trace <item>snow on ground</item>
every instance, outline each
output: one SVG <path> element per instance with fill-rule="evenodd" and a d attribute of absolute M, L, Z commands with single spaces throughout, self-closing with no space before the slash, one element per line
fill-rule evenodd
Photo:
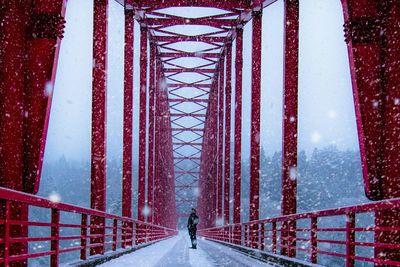
<path fill-rule="evenodd" d="M 130 266 L 147 267 L 201 267 L 224 266 L 234 267 L 245 266 L 259 267 L 266 266 L 275 266 L 275 265 L 264 263 L 228 247 L 210 241 L 198 239 L 198 250 L 191 249 L 190 240 L 186 232 L 180 232 L 178 236 L 162 241 L 136 251 L 130 254 L 122 256 L 101 265 L 103 267 L 126 267 Z"/>
<path fill-rule="evenodd" d="M 170 251 L 175 245 L 179 240 L 178 236 L 162 241 L 156 243 L 147 247 L 138 250 L 131 253 L 112 260 L 103 264 L 98 266 L 107 267 L 128 267 L 135 266 L 148 267 L 152 267 L 156 265 L 164 256 L 170 252 Z"/>

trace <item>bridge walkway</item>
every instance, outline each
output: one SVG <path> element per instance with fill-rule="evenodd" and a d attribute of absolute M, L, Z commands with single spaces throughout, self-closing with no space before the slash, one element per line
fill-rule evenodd
<path fill-rule="evenodd" d="M 225 246 L 214 242 L 202 239 L 198 239 L 198 249 L 191 249 L 190 240 L 185 232 L 182 231 L 175 237 L 165 240 L 131 253 L 105 263 L 99 266 L 106 267 L 126 267 L 130 266 L 151 267 L 197 267 L 226 266 L 235 267 L 250 266 L 254 267 L 277 266 L 277 265 L 260 261 L 231 248 Z"/>

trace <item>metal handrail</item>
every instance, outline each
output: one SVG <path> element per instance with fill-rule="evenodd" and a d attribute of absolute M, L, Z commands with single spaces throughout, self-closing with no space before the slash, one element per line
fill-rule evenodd
<path fill-rule="evenodd" d="M 3 218 L 0 218 L 0 226 L 4 227 L 3 236 L 0 236 L 0 262 L 7 266 L 10 262 L 23 261 L 34 258 L 50 256 L 49 266 L 59 266 L 59 254 L 76 251 L 80 251 L 80 259 L 85 260 L 87 259 L 88 250 L 92 250 L 101 247 L 100 254 L 104 254 L 108 245 L 112 245 L 110 250 L 115 251 L 119 248 L 126 248 L 135 245 L 143 244 L 167 238 L 177 234 L 177 230 L 153 224 L 92 209 L 64 203 L 53 202 L 45 198 L 0 187 L 0 200 L 4 208 Z M 51 222 L 43 222 L 24 220 L 12 217 L 12 209 L 21 205 L 28 207 L 37 207 L 51 210 Z M 50 236 L 44 237 L 29 237 L 29 235 L 14 237 L 10 235 L 12 227 L 30 227 L 28 226 L 43 227 L 48 227 L 52 230 Z M 13 254 L 12 246 L 18 243 L 27 245 L 30 242 L 45 242 L 50 241 L 50 248 L 48 251 L 22 254 Z M 81 224 L 61 223 L 60 212 L 64 212 L 68 213 L 81 215 Z M 60 236 L 60 231 L 62 228 L 73 229 L 81 229 L 80 235 L 76 234 L 68 236 Z M 61 248 L 59 243 L 66 240 L 80 240 L 79 245 L 73 247 Z M 113 222 L 111 226 L 107 226 L 107 221 Z M 111 229 L 111 233 L 106 232 Z M 106 240 L 111 237 L 111 241 Z M 95 254 L 91 251 L 91 255 Z"/>

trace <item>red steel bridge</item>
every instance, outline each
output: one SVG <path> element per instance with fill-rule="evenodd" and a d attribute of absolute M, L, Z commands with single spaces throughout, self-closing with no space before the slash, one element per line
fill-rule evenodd
<path fill-rule="evenodd" d="M 0 0 L 0 266 L 26 266 L 30 258 L 49 257 L 50 266 L 59 266 L 60 255 L 75 252 L 81 260 L 86 260 L 88 256 L 154 242 L 175 235 L 179 218 L 185 216 L 190 207 L 196 206 L 201 219 L 199 234 L 209 239 L 293 259 L 300 253 L 305 253 L 309 263 L 318 263 L 319 256 L 325 255 L 342 259 L 348 267 L 362 262 L 377 266 L 400 266 L 400 67 L 400 2 L 396 0 L 342 0 L 345 35 L 348 50 L 365 193 L 372 202 L 363 205 L 298 214 L 296 207 L 296 180 L 290 178 L 290 171 L 297 166 L 298 72 L 299 44 L 299 0 L 284 0 L 284 56 L 282 189 L 281 217 L 260 219 L 260 142 L 261 40 L 263 11 L 277 0 L 117 0 L 125 10 L 124 90 L 122 200 L 122 215 L 106 214 L 106 149 L 107 38 L 108 0 L 94 0 L 91 180 L 90 209 L 54 202 L 35 196 L 39 188 L 52 96 L 45 88 L 54 84 L 65 19 L 66 0 Z M 251 141 L 249 222 L 240 221 L 241 204 L 242 70 L 244 60 L 251 60 L 251 88 L 246 88 L 245 93 L 251 93 Z M 197 17 L 170 14 L 162 10 L 169 7 L 214 8 L 217 15 Z M 252 23 L 252 58 L 243 58 L 243 32 L 245 23 Z M 28 211 L 31 206 L 48 210 L 50 221 L 29 221 Z M 134 117 L 139 119 L 139 157 L 133 159 L 132 142 Z M 50 242 L 49 251 L 39 253 L 27 249 L 29 243 Z M 365 213 L 374 215 L 374 226 L 359 226 L 357 216 Z M 28 234 L 30 226 L 50 229 L 47 237 L 33 237 Z M 134 88 L 134 59 L 140 57 L 140 88 Z M 344 222 L 343 226 L 325 227 L 318 223 L 328 216 Z M 138 192 L 138 217 L 132 219 L 132 188 Z M 140 90 L 140 114 L 133 114 L 133 93 Z M 230 135 L 234 135 L 234 165 L 232 178 L 230 174 Z M 63 222 L 63 214 L 80 215 L 80 224 L 70 224 Z M 132 163 L 138 161 L 138 185 L 132 183 Z M 78 229 L 80 234 L 66 237 L 60 233 L 67 228 Z M 341 245 L 345 248 L 343 253 L 338 253 L 321 244 Z M 201 34 L 191 35 L 190 27 L 204 27 L 210 29 Z M 372 241 L 358 240 L 358 233 L 371 233 L 374 237 Z M 322 234 L 327 232 L 341 235 L 341 239 L 323 239 Z M 65 240 L 76 240 L 76 247 L 63 247 L 59 244 Z M 367 256 L 359 252 L 360 247 L 373 249 L 373 253 Z M 178 24 L 190 28 L 183 34 L 173 28 Z M 201 44 L 202 49 L 194 51 L 188 49 L 190 43 Z M 140 35 L 134 36 L 134 20 L 140 24 Z M 134 54 L 134 46 L 140 46 L 140 54 Z M 235 107 L 230 105 L 233 89 Z M 191 78 L 183 78 L 187 72 Z M 233 200 L 233 209 L 228 205 Z M 230 114 L 234 108 L 234 119 Z"/>

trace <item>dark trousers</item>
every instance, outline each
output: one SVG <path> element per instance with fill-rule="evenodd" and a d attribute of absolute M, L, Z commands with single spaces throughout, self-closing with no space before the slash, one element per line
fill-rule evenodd
<path fill-rule="evenodd" d="M 196 248 L 197 246 L 196 233 L 197 229 L 188 229 L 189 231 L 189 235 L 191 240 L 192 248 Z"/>

